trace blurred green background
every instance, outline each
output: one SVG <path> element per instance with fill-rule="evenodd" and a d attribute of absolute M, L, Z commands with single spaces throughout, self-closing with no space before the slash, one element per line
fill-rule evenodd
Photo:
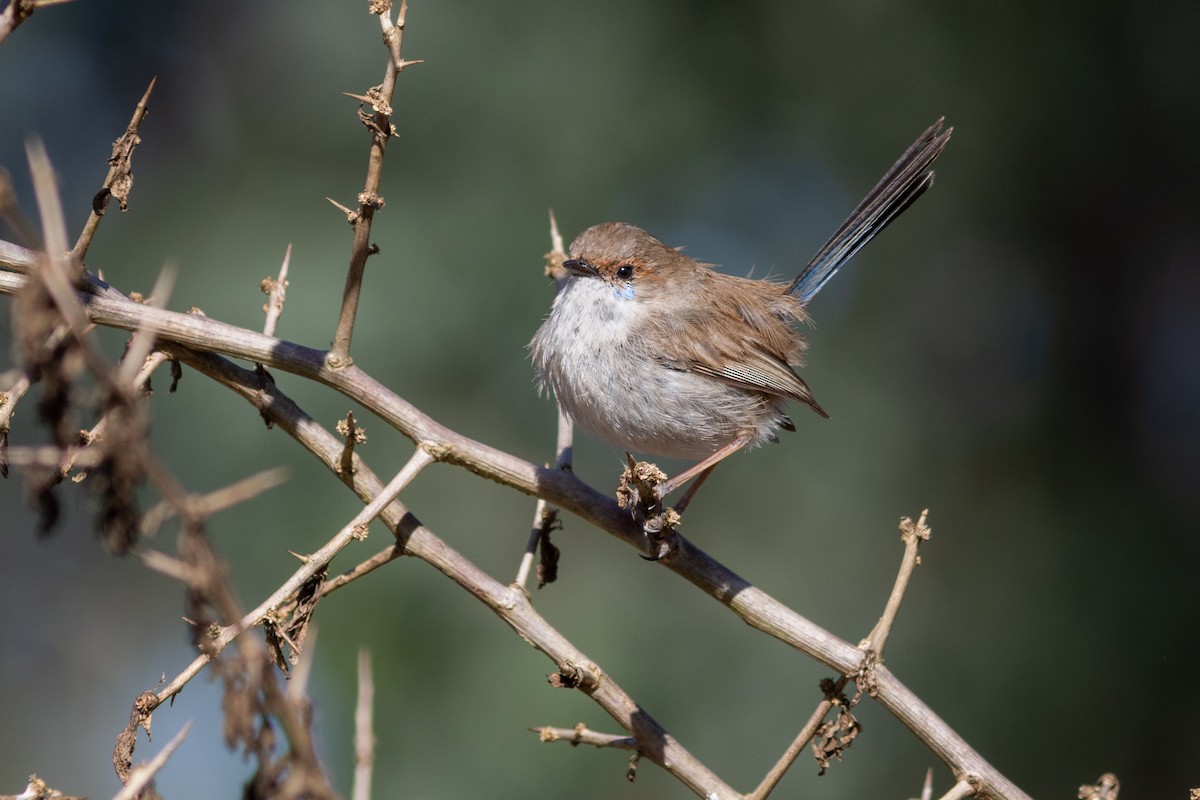
<path fill-rule="evenodd" d="M 606 218 L 630 221 L 736 274 L 792 276 L 901 151 L 941 114 L 957 131 L 938 167 L 938 185 L 816 298 L 807 379 L 833 420 L 798 413 L 799 435 L 732 460 L 714 475 L 689 513 L 684 534 L 757 585 L 842 637 L 856 642 L 876 622 L 900 557 L 896 521 L 929 506 L 934 532 L 888 648 L 887 664 L 979 751 L 1034 797 L 1064 798 L 1111 769 L 1130 797 L 1181 797 L 1200 782 L 1200 682 L 1196 681 L 1200 494 L 1200 148 L 1200 4 L 1178 0 L 1150 3 L 460 2 L 413 1 L 403 54 L 427 61 L 400 76 L 392 144 L 353 352 L 360 365 L 449 427 L 537 462 L 553 458 L 554 405 L 537 397 L 525 348 L 553 296 L 541 270 L 552 206 L 567 237 Z M 40 135 L 58 169 L 70 222 L 76 232 L 105 173 L 104 159 L 151 77 L 158 76 L 128 214 L 109 213 L 87 260 L 122 291 L 147 291 L 164 262 L 179 269 L 171 306 L 260 329 L 260 283 L 293 245 L 290 289 L 279 335 L 320 348 L 332 339 L 351 233 L 325 196 L 351 205 L 365 175 L 367 140 L 343 91 L 361 92 L 382 79 L 385 54 L 365 2 L 158 3 L 93 1 L 42 10 L 0 47 L 0 157 L 34 218 L 22 143 Z M 377 674 L 377 798 L 689 797 L 684 789 L 648 763 L 628 785 L 625 753 L 539 744 L 529 725 L 616 727 L 581 694 L 548 689 L 550 664 L 471 598 L 420 562 L 401 560 L 321 605 L 312 693 L 322 757 L 341 792 L 350 792 L 356 651 L 370 648 Z M 91 534 L 91 504 L 83 487 L 62 486 L 66 517 L 53 537 L 37 541 L 18 475 L 0 483 L 0 792 L 18 792 L 32 771 L 66 792 L 105 798 L 117 790 L 109 753 L 134 697 L 190 661 L 180 588 L 130 561 L 105 556 Z M 752 630 L 676 577 L 575 518 L 566 519 L 560 582 L 535 594 L 537 607 L 713 769 L 744 791 L 754 785 L 812 710 L 825 669 Z M 320 545 L 357 510 L 357 502 L 296 445 L 227 391 L 189 372 L 171 397 L 163 374 L 153 401 L 155 449 L 189 490 L 205 493 L 264 468 L 287 465 L 291 482 L 210 522 L 244 604 L 253 605 L 294 568 L 291 555 Z M 514 575 L 533 501 L 449 467 L 434 466 L 405 495 L 416 515 L 501 581 Z M 823 779 L 806 756 L 778 789 L 778 797 L 915 797 L 932 756 L 883 710 L 863 703 L 864 734 Z M 198 724 L 158 781 L 171 800 L 236 796 L 251 767 L 222 747 L 218 687 L 200 678 L 154 717 L 154 740 L 136 752 L 148 759 L 190 718 Z M 406 460 L 412 445 L 357 408 L 370 440 L 359 452 L 384 476 Z M 330 392 L 277 373 L 280 385 L 329 428 L 353 406 Z M 615 486 L 621 454 L 581 437 L 576 471 L 605 492 Z M 343 570 L 388 541 L 379 525 L 333 565 Z M 14 444 L 43 440 L 27 399 L 15 419 Z M 11 367 L 8 299 L 1 303 L 3 368 Z M 938 763 L 935 796 L 952 780 Z M 115 358 L 123 337 L 104 335 Z"/>

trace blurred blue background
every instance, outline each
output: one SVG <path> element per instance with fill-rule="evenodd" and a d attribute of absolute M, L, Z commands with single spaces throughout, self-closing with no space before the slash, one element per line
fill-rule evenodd
<path fill-rule="evenodd" d="M 1066 797 L 1111 769 L 1132 797 L 1181 797 L 1200 781 L 1197 619 L 1200 553 L 1200 148 L 1200 4 L 1175 0 L 1157 3 L 615 2 L 412 2 L 403 54 L 427 61 L 400 76 L 392 141 L 354 346 L 357 363 L 447 426 L 536 462 L 553 458 L 554 405 L 537 397 L 524 347 L 552 301 L 542 267 L 552 206 L 567 237 L 603 219 L 625 219 L 736 274 L 792 276 L 911 140 L 941 114 L 956 128 L 933 190 L 817 297 L 806 378 L 833 420 L 797 413 L 798 435 L 726 463 L 696 499 L 683 532 L 747 579 L 852 642 L 874 625 L 900 558 L 896 521 L 929 506 L 934 532 L 886 653 L 888 665 L 991 762 L 1034 797 Z M 171 305 L 258 330 L 264 299 L 257 288 L 292 244 L 291 284 L 279 336 L 323 348 L 333 335 L 351 232 L 325 196 L 352 205 L 365 173 L 367 140 L 343 91 L 361 92 L 384 76 L 378 25 L 361 3 L 176 4 L 93 0 L 40 11 L 0 47 L 0 163 L 12 173 L 27 214 L 36 217 L 23 154 L 26 136 L 42 136 L 58 170 L 70 223 L 77 232 L 106 171 L 104 160 L 151 77 L 159 78 L 135 162 L 131 211 L 108 213 L 87 262 L 121 290 L 147 292 L 164 262 L 179 269 Z M 313 696 L 321 755 L 341 792 L 350 792 L 356 651 L 370 648 L 378 676 L 376 797 L 689 797 L 683 788 L 649 764 L 627 785 L 625 753 L 539 744 L 530 725 L 616 727 L 582 695 L 546 687 L 553 665 L 431 568 L 403 559 L 320 605 Z M 0 792 L 18 792 L 32 771 L 69 793 L 106 798 L 118 789 L 109 754 L 134 697 L 190 661 L 180 587 L 130 561 L 107 557 L 93 538 L 86 490 L 62 486 L 66 517 L 53 537 L 36 541 L 17 474 L 0 484 Z M 560 582 L 535 594 L 536 606 L 699 757 L 741 790 L 754 786 L 817 703 L 821 670 L 609 537 L 568 517 Z M 189 490 L 205 493 L 264 468 L 287 465 L 291 482 L 212 520 L 209 529 L 245 605 L 253 605 L 294 568 L 289 551 L 313 550 L 355 513 L 358 503 L 300 448 L 227 391 L 189 372 L 174 396 L 161 375 L 153 402 L 155 449 Z M 447 466 L 434 466 L 405 495 L 420 520 L 503 581 L 514 575 L 533 501 Z M 915 796 L 932 756 L 885 711 L 863 703 L 864 734 L 823 779 L 806 756 L 777 790 L 780 797 Z M 135 754 L 148 759 L 190 718 L 198 722 L 158 783 L 172 800 L 235 796 L 252 767 L 222 747 L 218 687 L 200 678 L 154 717 L 154 740 Z M 384 476 L 406 460 L 412 445 L 337 395 L 277 373 L 279 385 L 327 427 L 353 409 L 370 437 L 360 453 Z M 605 492 L 615 486 L 621 454 L 581 437 L 576 471 Z M 388 542 L 379 525 L 333 565 L 343 570 Z M 28 398 L 14 419 L 13 444 L 42 441 Z M 1 302 L 2 369 L 11 368 L 10 301 Z M 937 764 L 935 793 L 952 780 Z M 103 336 L 115 358 L 123 337 Z"/>

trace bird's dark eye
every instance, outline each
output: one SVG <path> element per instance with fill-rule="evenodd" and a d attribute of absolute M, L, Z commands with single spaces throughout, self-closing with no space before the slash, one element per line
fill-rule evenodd
<path fill-rule="evenodd" d="M 629 264 L 625 264 L 616 269 L 616 276 L 622 280 L 629 280 L 633 278 L 634 274 L 634 267 Z"/>

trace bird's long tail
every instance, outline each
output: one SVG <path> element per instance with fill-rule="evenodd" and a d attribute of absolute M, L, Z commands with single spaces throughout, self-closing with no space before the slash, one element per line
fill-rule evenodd
<path fill-rule="evenodd" d="M 788 292 L 806 304 L 843 265 L 932 185 L 935 174 L 930 168 L 950 138 L 953 128 L 943 129 L 944 117 L 926 130 L 905 152 L 854 210 L 837 231 L 817 253 L 789 287 Z"/>

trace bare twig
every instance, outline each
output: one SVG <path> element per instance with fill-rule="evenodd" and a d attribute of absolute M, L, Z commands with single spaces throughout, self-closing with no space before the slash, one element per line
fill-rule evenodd
<path fill-rule="evenodd" d="M 5 794 L 0 796 L 0 800 L 87 800 L 89 798 L 67 795 L 49 786 L 46 781 L 34 774 L 29 777 L 26 788 L 18 795 Z"/>
<path fill-rule="evenodd" d="M 154 347 L 154 336 L 152 332 L 140 328 L 134 331 L 132 339 L 122 361 L 118 366 L 114 379 L 120 384 L 130 384 L 134 389 L 144 385 L 144 379 L 138 381 L 147 359 Z M 175 269 L 170 265 L 166 265 L 159 273 L 150 297 L 144 302 L 155 308 L 165 308 L 174 285 L 175 277 Z"/>
<path fill-rule="evenodd" d="M 862 650 L 874 652 L 878 658 L 882 658 L 883 649 L 899 609 L 913 571 L 920 564 L 919 551 L 920 543 L 930 538 L 931 532 L 926 523 L 929 511 L 925 508 L 916 523 L 906 516 L 900 523 L 901 538 L 905 546 L 905 550 L 900 569 L 881 618 L 868 636 L 858 645 Z"/>
<path fill-rule="evenodd" d="M 62 264 L 67 250 L 66 225 L 58 193 L 56 176 L 44 146 L 40 139 L 33 138 L 27 141 L 27 156 L 30 166 L 48 260 L 55 264 Z"/>
<path fill-rule="evenodd" d="M 78 466 L 89 468 L 96 466 L 104 455 L 91 446 L 60 448 L 51 445 L 10 447 L 7 451 L 7 464 L 20 468 L 28 468 L 51 469 L 65 474 L 72 468 Z"/>
<path fill-rule="evenodd" d="M 543 561 L 539 567 L 539 588 L 555 579 L 557 566 L 558 550 L 550 542 L 549 534 L 558 521 L 558 509 L 552 506 L 543 498 L 539 498 L 536 504 L 533 524 L 514 584 L 525 588 L 536 553 L 540 546 Z M 557 403 L 556 455 L 555 468 L 570 471 L 573 457 L 573 423 Z M 561 266 L 566 257 L 562 238 L 552 209 L 549 213 L 551 249 L 545 256 L 547 275 L 554 277 L 558 281 L 565 279 L 566 273 Z"/>
<path fill-rule="evenodd" d="M 551 533 L 557 527 L 561 527 L 558 509 L 551 507 L 544 499 L 540 498 L 536 501 L 533 525 L 513 585 L 527 590 L 527 581 L 536 555 L 540 549 L 541 557 L 538 568 L 539 588 L 556 580 L 559 550 L 550 540 Z"/>
<path fill-rule="evenodd" d="M 11 419 L 21 398 L 25 395 L 31 384 L 29 373 L 21 372 L 13 385 L 7 390 L 0 393 L 0 477 L 7 478 L 9 473 L 9 451 L 8 444 L 10 429 Z"/>
<path fill-rule="evenodd" d="M 274 336 L 278 320 L 281 315 L 285 301 L 288 282 L 288 272 L 292 248 L 290 243 L 287 248 L 277 277 L 264 279 L 260 285 L 260 289 L 268 296 L 268 302 L 263 306 L 266 317 L 263 329 L 264 336 Z"/>
<path fill-rule="evenodd" d="M 10 0 L 6 8 L 0 12 L 0 44 L 4 41 L 17 27 L 31 16 L 36 9 L 65 3 L 71 0 Z"/>
<path fill-rule="evenodd" d="M 266 646 L 254 637 L 237 637 L 238 658 L 222 658 L 218 663 L 225 682 L 226 741 L 231 747 L 240 744 L 247 755 L 253 755 L 259 763 L 249 794 L 265 796 L 269 787 L 279 786 L 279 796 L 332 800 L 336 797 L 318 761 L 310 725 L 312 717 L 302 705 L 293 701 L 280 686 Z M 190 514 L 185 517 L 180 549 L 191 567 L 194 580 L 188 583 L 188 607 L 194 613 L 214 609 L 220 619 L 232 622 L 240 617 L 240 610 L 223 566 L 213 551 L 199 519 Z M 276 736 L 267 717 L 275 717 L 287 741 L 286 756 L 276 758 Z M 159 697 L 150 692 L 134 703 L 147 698 L 149 714 Z M 209 653 L 213 652 L 204 638 L 200 643 Z M 256 724 L 254 717 L 262 717 L 262 724 Z"/>
<path fill-rule="evenodd" d="M 251 499 L 284 482 L 288 470 L 281 467 L 260 472 L 203 496 L 187 495 L 182 503 L 171 504 L 165 501 L 151 508 L 142 518 L 142 535 L 153 536 L 164 522 L 177 514 L 191 520 L 203 520 L 221 511 Z M 184 561 L 152 549 L 135 550 L 132 555 L 150 569 L 189 585 L 197 582 L 198 578 L 193 567 Z"/>
<path fill-rule="evenodd" d="M 156 81 L 154 77 L 136 107 L 125 132 L 114 142 L 111 155 L 108 161 L 110 169 L 100 190 L 93 199 L 91 213 L 71 254 L 75 261 L 82 264 L 88 248 L 104 214 L 110 198 L 116 198 L 122 211 L 126 210 L 133 179 L 131 159 L 134 150 L 141 140 L 137 130 L 148 110 L 148 102 Z"/>
<path fill-rule="evenodd" d="M 142 791 L 167 762 L 170 757 L 186 738 L 193 723 L 189 721 L 181 729 L 167 744 L 163 749 L 148 762 L 137 766 L 133 768 L 125 785 L 113 798 L 113 800 L 134 800 L 141 796 Z"/>
<path fill-rule="evenodd" d="M 111 410 L 104 414 L 90 430 L 80 432 L 81 447 L 64 449 L 58 468 L 59 474 L 64 478 L 76 467 L 92 468 L 102 461 L 106 455 L 95 445 L 103 440 L 112 416 Z M 143 358 L 143 363 L 132 381 L 132 389 L 139 392 L 147 386 L 154 371 L 169 359 L 162 353 L 154 353 Z M 73 479 L 78 482 L 86 478 L 88 473 L 82 472 L 75 475 Z M 145 341 L 152 341 L 152 337 L 145 337 Z M 131 358 L 131 353 L 126 353 L 126 359 Z"/>
<path fill-rule="evenodd" d="M 894 621 L 913 570 L 919 562 L 918 550 L 920 542 L 929 538 L 930 532 L 926 524 L 929 509 L 925 509 L 915 525 L 907 516 L 900 524 L 901 535 L 906 547 L 900 570 L 882 617 L 869 636 L 860 643 L 859 647 L 866 652 L 857 672 L 860 692 L 865 689 L 873 696 L 875 692 L 875 670 L 880 662 L 883 645 Z M 767 774 L 754 792 L 747 796 L 748 800 L 762 800 L 769 794 L 817 732 L 826 716 L 838 700 L 848 680 L 848 675 L 844 674 L 822 700 L 790 746 Z M 851 705 L 857 701 L 857 694 Z"/>
<path fill-rule="evenodd" d="M 302 649 L 299 650 L 299 657 L 295 668 L 291 672 L 288 680 L 286 693 L 288 701 L 306 713 L 310 705 L 307 693 L 308 685 L 311 675 L 317 637 L 317 628 L 314 624 L 309 630 Z"/>
<path fill-rule="evenodd" d="M 972 796 L 976 794 L 976 787 L 968 780 L 960 780 L 947 792 L 939 800 L 963 800 L 963 798 Z"/>
<path fill-rule="evenodd" d="M 637 744 L 635 738 L 624 735 L 605 734 L 590 730 L 586 725 L 580 723 L 571 729 L 550 727 L 530 728 L 530 731 L 539 734 L 540 741 L 548 743 L 561 741 L 574 745 L 584 744 L 600 748 L 610 748 L 637 751 Z"/>
<path fill-rule="evenodd" d="M 253 498 L 281 484 L 286 480 L 288 472 L 286 468 L 274 468 L 260 472 L 203 496 L 188 496 L 186 504 L 199 518 L 205 518 Z M 142 531 L 144 535 L 154 535 L 160 526 L 178 513 L 178 509 L 170 503 L 164 502 L 150 508 L 143 516 Z M 146 556 L 151 551 L 146 551 L 139 555 Z"/>
<path fill-rule="evenodd" d="M 9 425 L 17 404 L 29 389 L 31 383 L 28 373 L 21 372 L 8 390 L 0 393 L 0 429 L 7 429 Z"/>
<path fill-rule="evenodd" d="M 7 241 L 0 240 L 0 267 L 21 273 L 26 274 L 33 270 L 39 262 L 40 256 L 37 250 Z M 35 233 L 33 237 L 27 237 L 35 248 L 38 244 L 33 241 L 37 238 Z"/>
<path fill-rule="evenodd" d="M 404 550 L 398 546 L 390 546 L 363 561 L 351 569 L 325 581 L 321 587 L 322 597 L 336 590 L 364 577 L 390 562 L 405 555 Z"/>
<path fill-rule="evenodd" d="M 817 706 L 806 723 L 780 758 L 771 768 L 754 791 L 746 795 L 746 800 L 763 800 L 770 795 L 801 753 L 805 750 L 833 706 L 835 698 L 840 694 L 846 683 L 844 676 Z"/>
<path fill-rule="evenodd" d="M 559 287 L 567 279 L 568 274 L 563 265 L 566 255 L 563 239 L 559 231 L 555 215 L 552 208 L 549 212 L 550 233 L 552 248 L 544 256 L 546 261 L 545 274 L 554 280 Z"/>
<path fill-rule="evenodd" d="M 227 486 L 202 496 L 189 499 L 189 507 L 196 516 L 206 518 L 247 501 L 285 482 L 288 475 L 288 468 L 279 467 L 261 471 Z"/>
<path fill-rule="evenodd" d="M 551 250 L 544 256 L 546 263 L 546 274 L 555 280 L 557 288 L 561 288 L 568 275 L 562 265 L 567 256 L 564 246 L 564 242 L 558 227 L 556 218 L 551 208 L 549 215 Z M 557 413 L 556 468 L 570 471 L 573 458 L 573 424 L 569 416 L 556 403 Z"/>
<path fill-rule="evenodd" d="M 352 792 L 352 800 L 370 800 L 375 742 L 373 731 L 373 717 L 374 689 L 370 653 L 364 648 L 358 652 L 358 694 L 355 712 L 355 734 L 354 738 L 355 768 Z"/>
<path fill-rule="evenodd" d="M 73 283 L 86 280 L 81 266 L 66 250 L 66 227 L 53 169 L 44 147 L 39 140 L 33 139 L 26 144 L 42 224 L 46 249 L 41 265 L 32 279 L 40 281 L 79 348 L 87 366 L 104 385 L 111 411 L 122 415 L 121 442 L 106 442 L 105 485 L 102 489 L 101 527 L 104 541 L 111 551 L 121 553 L 129 549 L 136 524 L 136 485 L 147 477 L 169 502 L 182 503 L 185 493 L 167 470 L 153 457 L 140 433 L 147 424 L 138 406 L 139 394 L 104 355 L 90 332 L 91 323 Z"/>
<path fill-rule="evenodd" d="M 416 62 L 406 62 L 400 57 L 407 11 L 407 0 L 402 0 L 395 23 L 391 18 L 390 4 L 372 4 L 372 12 L 379 15 L 388 52 L 388 63 L 382 84 L 362 96 L 351 95 L 372 106 L 373 114 L 360 111 L 359 118 L 372 134 L 366 181 L 358 199 L 358 213 L 347 215 L 354 227 L 353 243 L 338 323 L 329 357 L 330 365 L 339 369 L 352 363 L 349 351 L 366 262 L 375 249 L 370 242 L 371 225 L 375 211 L 383 207 L 385 201 L 379 194 L 384 156 L 389 139 L 394 135 L 392 100 L 397 76 L 408 65 Z"/>
<path fill-rule="evenodd" d="M 366 444 L 366 431 L 358 425 L 352 412 L 348 412 L 345 418 L 337 422 L 336 431 L 343 437 L 344 447 L 340 461 L 340 469 L 343 474 L 347 474 L 353 471 L 353 460 L 355 446 L 359 444 Z"/>
<path fill-rule="evenodd" d="M 321 548 L 307 557 L 299 569 L 256 608 L 218 631 L 209 641 L 211 652 L 217 653 L 247 630 L 257 625 L 276 607 L 280 605 L 319 571 L 327 567 L 334 556 L 352 542 L 363 537 L 367 525 L 387 507 L 395 498 L 434 459 L 425 451 L 419 448 L 387 486 L 382 489 L 361 511 Z M 157 692 L 158 703 L 163 702 L 179 692 L 212 658 L 206 653 L 202 653 L 177 676 Z"/>
<path fill-rule="evenodd" d="M 132 389 L 117 379 L 119 375 L 88 334 L 92 325 L 86 314 L 69 276 L 79 271 L 78 264 L 71 265 L 73 258 L 66 250 L 66 225 L 59 199 L 54 171 L 41 140 L 32 139 L 26 144 L 46 246 L 44 268 L 38 271 L 37 278 L 41 280 L 67 326 L 70 334 L 79 344 L 89 367 L 113 392 L 122 397 L 132 397 Z M 143 325 L 135 325 L 129 329 L 137 332 Z"/>

